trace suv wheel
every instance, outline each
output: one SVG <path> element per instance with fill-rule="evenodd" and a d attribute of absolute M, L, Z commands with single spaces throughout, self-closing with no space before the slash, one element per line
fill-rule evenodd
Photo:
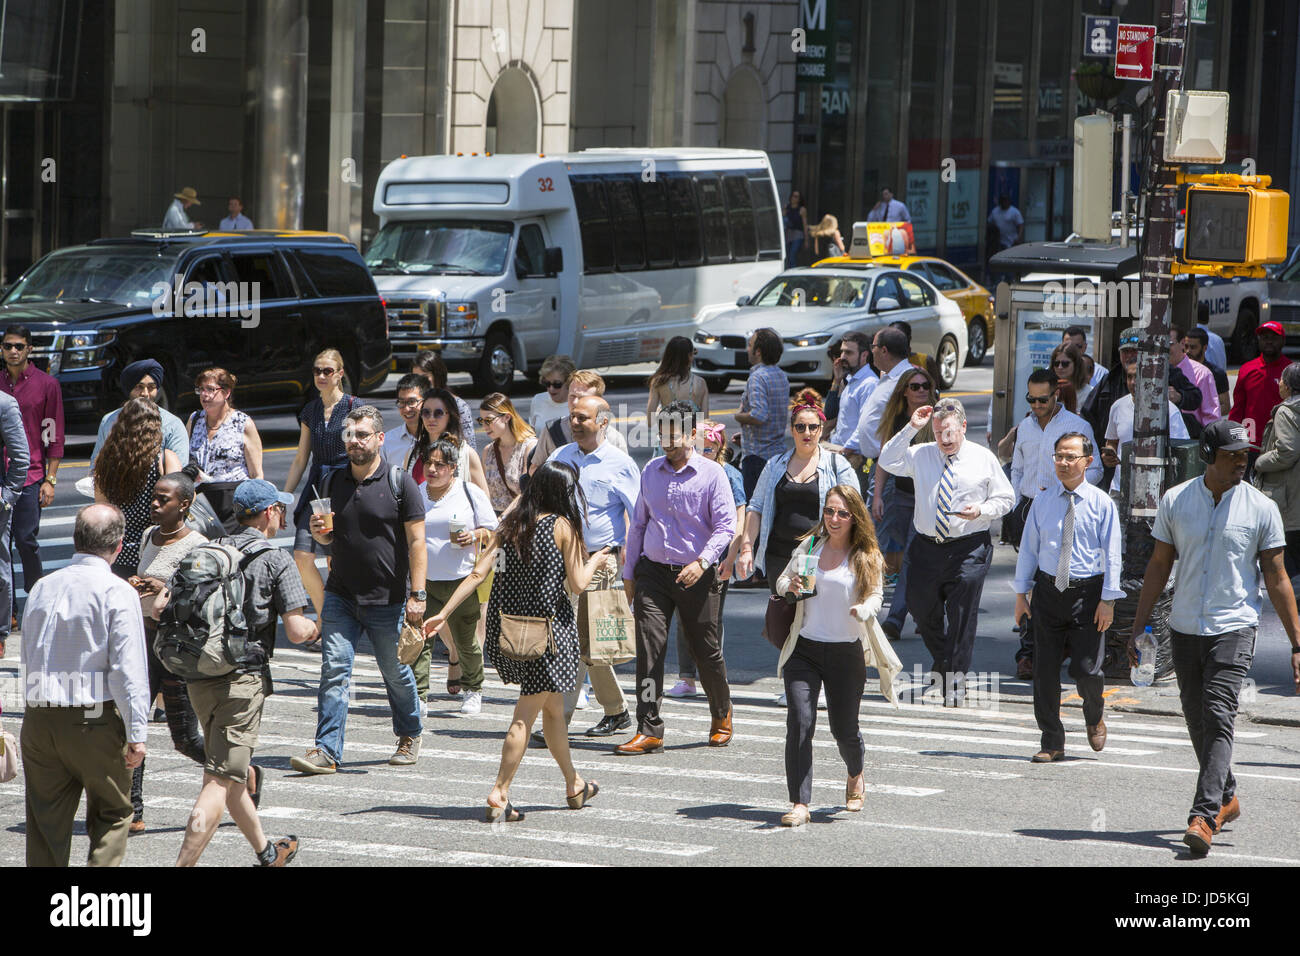
<path fill-rule="evenodd" d="M 515 365 L 510 336 L 506 333 L 498 332 L 488 337 L 478 369 L 474 376 L 475 387 L 485 394 L 497 391 L 509 394 L 514 381 Z"/>
<path fill-rule="evenodd" d="M 972 320 L 968 328 L 968 353 L 965 365 L 970 366 L 978 366 L 982 364 L 987 354 L 987 336 L 985 324 L 983 319 L 977 318 Z"/>
<path fill-rule="evenodd" d="M 1229 343 L 1230 357 L 1242 364 L 1258 356 L 1258 343 L 1255 332 L 1259 324 L 1259 319 L 1256 311 L 1251 305 L 1244 305 L 1239 309 L 1238 320 Z"/>
<path fill-rule="evenodd" d="M 957 378 L 959 361 L 959 350 L 955 338 L 951 335 L 945 335 L 939 344 L 935 358 L 939 369 L 939 386 L 941 390 L 949 390 L 954 386 Z"/>
<path fill-rule="evenodd" d="M 707 388 L 710 393 L 719 394 L 725 392 L 732 382 L 730 376 L 711 376 L 704 378 Z"/>

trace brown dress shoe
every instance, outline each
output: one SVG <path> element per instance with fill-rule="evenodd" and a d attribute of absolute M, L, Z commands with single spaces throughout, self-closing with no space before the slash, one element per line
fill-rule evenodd
<path fill-rule="evenodd" d="M 1016 675 L 1017 679 L 1032 680 L 1033 676 L 1033 664 L 1032 659 L 1026 658 L 1022 658 L 1017 663 Z"/>
<path fill-rule="evenodd" d="M 1182 841 L 1189 847 L 1194 854 L 1204 855 L 1209 852 L 1212 841 L 1212 833 L 1208 822 L 1203 817 L 1195 817 L 1191 819 Z"/>
<path fill-rule="evenodd" d="M 1238 819 L 1241 814 L 1239 802 L 1235 794 L 1228 802 L 1222 805 L 1220 810 L 1216 817 L 1214 829 L 1214 833 L 1218 834 L 1221 830 L 1223 826 Z"/>
<path fill-rule="evenodd" d="M 711 723 L 709 742 L 709 746 L 718 747 L 727 746 L 731 741 L 733 734 L 733 709 L 729 708 L 727 715 L 721 720 L 714 719 Z"/>
<path fill-rule="evenodd" d="M 1107 729 L 1103 719 L 1100 719 L 1096 725 L 1087 725 L 1087 737 L 1090 745 L 1093 750 L 1099 752 L 1103 749 L 1107 738 Z"/>
<path fill-rule="evenodd" d="M 1031 762 L 1039 763 L 1056 762 L 1064 759 L 1065 755 L 1064 750 L 1042 750 L 1037 753 L 1031 758 Z"/>
<path fill-rule="evenodd" d="M 652 737 L 637 733 L 631 740 L 615 748 L 615 755 L 641 755 L 663 750 L 663 738 Z"/>

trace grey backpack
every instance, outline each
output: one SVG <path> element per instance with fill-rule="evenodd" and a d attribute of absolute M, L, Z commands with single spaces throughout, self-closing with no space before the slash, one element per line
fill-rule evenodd
<path fill-rule="evenodd" d="M 153 649 L 168 672 L 187 680 L 199 680 L 225 676 L 237 670 L 253 669 L 263 661 L 265 654 L 260 644 L 251 640 L 245 611 L 246 593 L 244 570 L 253 559 L 274 546 L 265 540 L 252 543 L 243 551 L 232 546 L 210 541 L 189 552 L 180 562 L 170 582 L 171 596 L 161 614 Z"/>

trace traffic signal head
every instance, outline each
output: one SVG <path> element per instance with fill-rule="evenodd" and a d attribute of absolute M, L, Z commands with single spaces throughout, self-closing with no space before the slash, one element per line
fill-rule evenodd
<path fill-rule="evenodd" d="M 1219 265 L 1226 264 L 1261 265 L 1285 261 L 1288 250 L 1286 246 L 1290 196 L 1284 191 L 1249 185 L 1226 186 L 1210 185 L 1191 185 L 1187 190 L 1185 233 L 1182 259 L 1189 265 Z"/>

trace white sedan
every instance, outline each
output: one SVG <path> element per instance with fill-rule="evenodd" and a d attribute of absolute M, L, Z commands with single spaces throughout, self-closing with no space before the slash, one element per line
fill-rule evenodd
<path fill-rule="evenodd" d="M 905 321 L 911 326 L 912 350 L 934 357 L 940 370 L 940 389 L 951 389 L 967 354 L 967 327 L 958 305 L 938 292 L 923 276 L 889 267 L 840 269 L 824 267 L 789 269 L 773 279 L 753 296 L 739 300 L 736 307 L 705 319 L 694 335 L 696 349 L 695 372 L 705 379 L 711 390 L 724 391 L 732 378 L 747 378 L 750 364 L 746 351 L 746 338 L 757 329 L 771 326 L 782 338 L 784 349 L 779 365 L 791 380 L 805 382 L 825 392 L 833 376 L 828 348 L 839 343 L 845 333 L 857 330 L 870 336 L 893 321 Z"/>

